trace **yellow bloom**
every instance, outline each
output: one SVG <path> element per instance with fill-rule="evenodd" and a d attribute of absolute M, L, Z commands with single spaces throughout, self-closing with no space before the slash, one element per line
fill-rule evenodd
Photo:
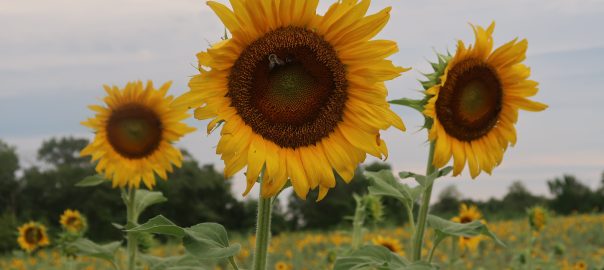
<path fill-rule="evenodd" d="M 45 226 L 36 222 L 29 222 L 24 224 L 18 228 L 18 233 L 19 235 L 17 241 L 20 247 L 27 252 L 31 252 L 41 247 L 47 246 L 51 243 L 48 237 L 47 230 Z"/>
<path fill-rule="evenodd" d="M 531 228 L 538 232 L 542 230 L 545 225 L 546 225 L 548 217 L 547 214 L 547 210 L 541 207 L 537 206 L 532 208 L 528 210 L 529 222 Z"/>
<path fill-rule="evenodd" d="M 90 155 L 94 161 L 98 160 L 96 171 L 105 175 L 108 179 L 112 179 L 113 187 L 123 187 L 127 185 L 131 188 L 138 188 L 142 180 L 149 189 L 155 185 L 155 173 L 163 179 L 167 179 L 167 173 L 173 170 L 172 164 L 180 168 L 183 157 L 179 150 L 171 144 L 194 129 L 181 122 L 188 117 L 187 107 L 174 105 L 172 96 L 165 96 L 171 83 L 167 83 L 156 90 L 150 80 L 144 88 L 141 81 L 126 84 L 124 89 L 114 87 L 105 86 L 107 95 L 104 100 L 107 107 L 93 105 L 88 107 L 97 113 L 94 118 L 90 118 L 82 124 L 94 130 L 96 134 L 94 141 L 81 151 L 82 156 Z"/>
<path fill-rule="evenodd" d="M 450 219 L 454 222 L 461 223 L 469 223 L 478 220 L 484 223 L 486 221 L 482 220 L 482 214 L 475 205 L 468 207 L 464 202 L 460 206 L 460 210 L 459 215 Z M 471 237 L 459 237 L 459 246 L 462 248 L 466 248 L 474 252 L 477 249 L 478 245 L 483 238 L 482 235 Z"/>
<path fill-rule="evenodd" d="M 585 262 L 581 261 L 577 262 L 573 267 L 573 270 L 586 270 L 587 268 L 587 264 Z"/>
<path fill-rule="evenodd" d="M 288 266 L 287 262 L 280 261 L 275 264 L 275 270 L 287 270 L 291 269 L 289 264 Z"/>
<path fill-rule="evenodd" d="M 371 40 L 385 25 L 389 19 L 390 7 L 366 17 L 370 1 L 343 0 L 332 5 L 324 15 L 315 14 L 319 0 L 265 0 L 253 1 L 231 0 L 232 9 L 213 1 L 207 2 L 233 36 L 215 44 L 207 51 L 197 54 L 200 74 L 190 79 L 190 91 L 178 99 L 177 103 L 196 108 L 195 117 L 201 120 L 209 118 L 208 133 L 223 124 L 216 151 L 225 162 L 225 176 L 230 177 L 246 167 L 247 187 L 245 196 L 255 183 L 262 169 L 266 168 L 263 180 L 262 197 L 270 197 L 279 192 L 289 179 L 297 195 L 304 199 L 310 189 L 319 188 L 319 201 L 336 183 L 334 172 L 348 182 L 352 179 L 356 166 L 364 161 L 367 153 L 380 158 L 387 156 L 387 146 L 378 133 L 392 125 L 404 131 L 404 123 L 390 108 L 386 101 L 387 91 L 384 82 L 395 78 L 406 70 L 385 59 L 399 50 L 395 42 L 386 40 Z"/>
<path fill-rule="evenodd" d="M 75 233 L 80 232 L 85 229 L 86 225 L 86 222 L 79 211 L 76 210 L 66 209 L 60 218 L 60 223 L 65 230 Z"/>
<path fill-rule="evenodd" d="M 392 252 L 397 254 L 401 256 L 405 256 L 405 254 L 401 243 L 396 239 L 389 237 L 384 237 L 380 235 L 372 239 L 373 244 L 376 245 L 385 247 L 391 251 Z"/>
<path fill-rule="evenodd" d="M 436 79 L 437 83 L 425 92 L 430 97 L 424 109 L 424 114 L 434 120 L 429 132 L 429 139 L 436 142 L 433 164 L 439 168 L 445 166 L 453 156 L 454 164 L 454 175 L 459 175 L 467 162 L 472 179 L 477 177 L 482 170 L 490 174 L 495 167 L 501 163 L 504 153 L 508 146 L 516 143 L 516 131 L 514 125 L 517 121 L 519 109 L 531 111 L 540 111 L 546 109 L 547 105 L 527 99 L 538 93 L 538 83 L 528 79 L 531 70 L 521 63 L 525 58 L 528 42 L 524 39 L 520 41 L 515 39 L 494 50 L 492 34 L 496 24 L 492 23 L 488 28 L 474 27 L 476 40 L 474 45 L 466 47 L 462 41 L 458 41 L 457 51 L 447 64 L 443 75 Z"/>

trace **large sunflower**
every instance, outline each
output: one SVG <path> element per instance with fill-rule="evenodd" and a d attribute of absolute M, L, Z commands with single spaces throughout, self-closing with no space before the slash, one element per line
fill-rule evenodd
<path fill-rule="evenodd" d="M 83 217 L 80 212 L 76 210 L 66 209 L 62 215 L 60 217 L 60 223 L 64 229 L 68 231 L 74 233 L 78 233 L 84 230 L 87 226 L 86 221 Z"/>
<path fill-rule="evenodd" d="M 181 122 L 189 116 L 186 107 L 173 105 L 173 96 L 165 96 L 171 83 L 166 83 L 158 89 L 154 88 L 150 80 L 144 88 L 142 81 L 138 81 L 127 84 L 123 90 L 116 87 L 105 86 L 107 95 L 104 100 L 107 106 L 92 105 L 88 107 L 97 113 L 94 118 L 90 118 L 82 124 L 93 129 L 96 134 L 94 141 L 81 151 L 81 155 L 91 155 L 93 160 L 98 160 L 96 171 L 105 175 L 108 179 L 112 179 L 113 186 L 138 188 L 142 180 L 149 189 L 155 185 L 155 173 L 165 180 L 168 172 L 172 172 L 173 166 L 181 167 L 182 156 L 179 150 L 171 144 L 194 129 Z"/>
<path fill-rule="evenodd" d="M 547 105 L 527 99 L 538 92 L 538 83 L 528 79 L 531 70 L 521 63 L 525 58 L 528 42 L 524 39 L 520 41 L 515 39 L 494 50 L 492 35 L 495 25 L 493 22 L 488 28 L 474 27 L 476 39 L 474 46 L 466 47 L 462 41 L 458 41 L 457 50 L 454 56 L 447 61 L 442 76 L 434 76 L 434 85 L 425 92 L 430 97 L 423 113 L 434 121 L 429 131 L 429 139 L 436 142 L 433 165 L 440 168 L 446 165 L 453 156 L 454 162 L 454 175 L 459 175 L 467 162 L 472 179 L 484 171 L 490 174 L 494 168 L 501 163 L 504 153 L 508 146 L 516 144 L 516 131 L 514 125 L 517 121 L 519 109 L 530 111 L 540 111 L 546 109 Z"/>
<path fill-rule="evenodd" d="M 28 252 L 32 252 L 38 248 L 49 245 L 50 241 L 48 237 L 47 230 L 45 226 L 36 222 L 29 222 L 24 224 L 18 228 L 18 233 L 19 235 L 17 241 L 20 247 L 24 250 Z"/>
<path fill-rule="evenodd" d="M 247 166 L 247 194 L 255 183 L 262 169 L 266 168 L 262 184 L 262 197 L 275 196 L 289 178 L 298 197 L 305 198 L 309 190 L 319 187 L 319 200 L 336 184 L 334 172 L 347 182 L 351 180 L 356 166 L 364 160 L 367 153 L 380 158 L 387 155 L 386 143 L 379 137 L 379 131 L 392 126 L 404 130 L 403 122 L 390 108 L 386 101 L 387 91 L 384 81 L 394 79 L 407 69 L 396 66 L 386 58 L 398 50 L 396 42 L 385 40 L 371 40 L 388 22 L 390 7 L 365 17 L 370 1 L 346 0 L 333 4 L 323 16 L 315 14 L 319 0 L 263 0 L 255 1 L 231 0 L 232 9 L 213 1 L 207 2 L 233 35 L 198 54 L 200 74 L 192 78 L 189 85 L 192 90 L 176 102 L 195 108 L 195 117 L 199 119 L 212 119 L 208 126 L 208 133 L 224 122 L 216 151 L 225 162 L 225 176 L 229 177 Z"/>
<path fill-rule="evenodd" d="M 477 220 L 483 223 L 486 223 L 482 218 L 482 214 L 475 205 L 469 206 L 464 203 L 462 203 L 459 210 L 459 215 L 450 219 L 454 222 L 461 223 L 469 223 Z M 472 251 L 475 251 L 483 237 L 482 235 L 471 237 L 459 237 L 459 246 L 462 248 L 466 248 Z"/>

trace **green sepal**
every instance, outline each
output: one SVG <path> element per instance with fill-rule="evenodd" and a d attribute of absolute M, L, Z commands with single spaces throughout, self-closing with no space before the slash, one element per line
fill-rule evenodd
<path fill-rule="evenodd" d="M 425 91 L 432 87 L 441 83 L 441 76 L 444 75 L 447 66 L 449 62 L 452 57 L 448 51 L 447 54 L 442 54 L 436 53 L 437 57 L 437 62 L 429 62 L 434 72 L 430 73 L 423 74 L 427 80 L 423 81 L 420 80 L 420 82 Z"/>

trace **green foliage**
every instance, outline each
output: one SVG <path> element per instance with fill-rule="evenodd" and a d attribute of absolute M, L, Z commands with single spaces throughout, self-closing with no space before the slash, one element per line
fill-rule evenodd
<path fill-rule="evenodd" d="M 401 269 L 407 269 L 406 267 L 409 263 L 403 258 L 384 247 L 370 245 L 368 246 L 364 246 L 346 256 L 341 256 L 335 261 L 334 270 L 359 270 L 376 269 L 380 270 Z"/>
<path fill-rule="evenodd" d="M 121 242 L 112 242 L 108 244 L 102 245 L 97 244 L 85 238 L 80 238 L 72 243 L 70 246 L 78 250 L 77 253 L 81 255 L 102 259 L 108 261 L 114 265 L 116 264 L 115 258 L 115 254 L 118 249 L 121 245 Z"/>
<path fill-rule="evenodd" d="M 146 223 L 126 231 L 128 232 L 149 233 L 165 235 L 181 238 L 183 242 L 184 246 L 188 253 L 200 260 L 217 260 L 232 257 L 238 253 L 241 247 L 239 244 L 230 244 L 228 238 L 226 229 L 222 225 L 215 223 L 203 223 L 192 226 L 188 228 L 182 228 L 166 218 L 160 215 L 151 219 Z"/>
<path fill-rule="evenodd" d="M 492 239 L 498 244 L 502 246 L 506 245 L 500 240 L 488 229 L 487 225 L 478 220 L 468 223 L 460 223 L 449 221 L 433 215 L 428 215 L 427 221 L 429 226 L 433 228 L 436 232 L 436 238 L 435 242 L 437 243 L 450 236 L 467 237 L 473 237 L 479 235 L 483 235 L 487 236 Z"/>
<path fill-rule="evenodd" d="M 591 191 L 589 187 L 578 181 L 574 176 L 569 175 L 565 175 L 561 178 L 557 178 L 548 182 L 548 186 L 554 197 L 550 204 L 551 208 L 557 212 L 563 214 L 569 214 L 575 212 L 585 213 L 597 210 L 598 200 L 597 195 Z"/>
<path fill-rule="evenodd" d="M 96 174 L 98 175 L 93 175 L 85 177 L 82 181 L 78 182 L 75 186 L 80 187 L 93 187 L 107 182 L 108 180 L 101 175 L 100 175 Z"/>

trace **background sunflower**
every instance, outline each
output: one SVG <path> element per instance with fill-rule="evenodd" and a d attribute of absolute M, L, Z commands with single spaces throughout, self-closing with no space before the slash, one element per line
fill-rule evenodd
<path fill-rule="evenodd" d="M 20 247 L 24 250 L 28 252 L 32 252 L 37 249 L 41 247 L 48 246 L 50 242 L 45 226 L 39 223 L 30 221 L 30 222 L 24 224 L 18 228 L 18 233 L 19 235 L 17 241 Z"/>
<path fill-rule="evenodd" d="M 216 149 L 225 164 L 225 176 L 229 177 L 246 167 L 247 186 L 244 195 L 253 187 L 262 168 L 266 168 L 261 191 L 263 197 L 274 196 L 290 180 L 297 195 L 304 199 L 310 189 L 319 188 L 319 201 L 336 183 L 334 172 L 347 182 L 351 180 L 357 165 L 364 161 L 367 153 L 380 158 L 388 155 L 386 144 L 380 137 L 379 131 L 394 125 L 401 130 L 405 129 L 402 120 L 391 111 L 386 100 L 387 90 L 383 82 L 397 77 L 406 70 L 385 59 L 399 50 L 395 42 L 386 40 L 370 40 L 384 27 L 390 16 L 390 7 L 365 17 L 370 1 L 344 1 L 332 4 L 324 16 L 315 13 L 319 1 L 275 0 L 251 1 L 231 1 L 232 9 L 213 1 L 207 2 L 231 33 L 232 37 L 215 44 L 208 50 L 198 54 L 200 74 L 192 78 L 189 84 L 191 90 L 176 101 L 177 104 L 196 108 L 194 116 L 198 119 L 210 119 L 208 133 L 222 123 L 221 137 Z"/>
<path fill-rule="evenodd" d="M 112 179 L 113 186 L 138 188 L 142 180 L 149 189 L 155 185 L 155 173 L 166 181 L 167 173 L 172 171 L 172 165 L 181 166 L 182 156 L 179 150 L 171 144 L 181 137 L 195 130 L 180 121 L 189 117 L 186 107 L 173 105 L 173 96 L 165 96 L 171 83 L 166 83 L 158 89 L 154 88 L 150 80 L 145 87 L 141 81 L 128 83 L 125 88 L 104 86 L 108 96 L 103 99 L 107 107 L 92 105 L 88 107 L 97 113 L 94 118 L 90 118 L 81 124 L 94 130 L 96 135 L 92 143 L 85 147 L 80 153 L 84 156 L 91 155 L 93 161 L 98 161 L 96 171 L 105 175 L 108 179 Z"/>
<path fill-rule="evenodd" d="M 83 231 L 86 227 L 87 226 L 86 221 L 79 211 L 76 210 L 66 209 L 62 215 L 61 214 L 60 219 L 59 221 L 62 227 L 69 232 L 76 233 Z"/>

